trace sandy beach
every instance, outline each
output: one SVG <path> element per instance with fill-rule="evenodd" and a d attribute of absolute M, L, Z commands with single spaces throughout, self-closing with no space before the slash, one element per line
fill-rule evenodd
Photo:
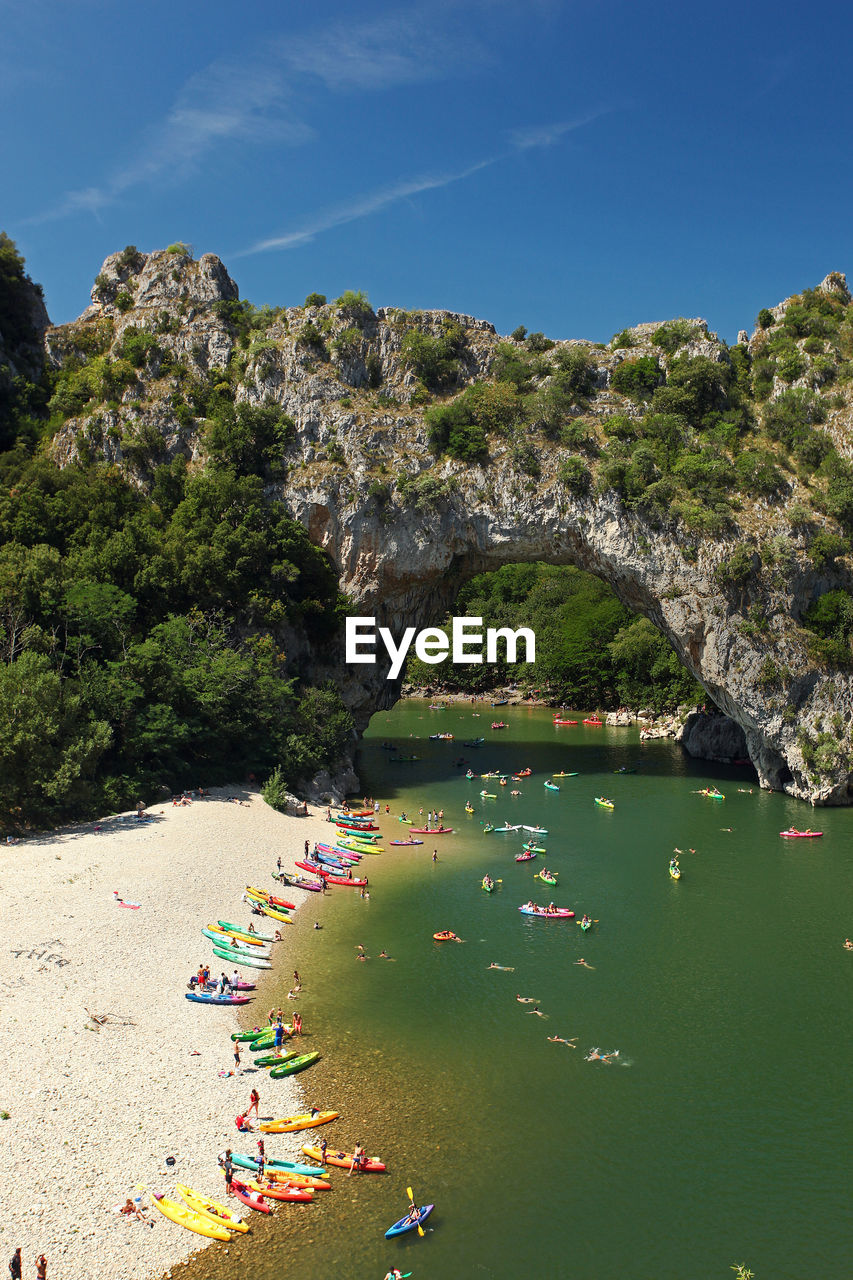
<path fill-rule="evenodd" d="M 237 1134 L 233 1118 L 248 1105 L 251 1088 L 260 1090 L 260 1115 L 286 1115 L 302 1109 L 299 1078 L 271 1081 L 264 1071 L 222 1078 L 218 1072 L 233 1068 L 231 1033 L 239 1026 L 266 1023 L 263 981 L 288 973 L 289 938 L 314 923 L 310 910 L 296 915 L 274 949 L 272 974 L 244 968 L 242 976 L 259 975 L 254 1005 L 212 1008 L 185 1000 L 188 978 L 206 960 L 217 974 L 223 966 L 199 930 L 218 918 L 247 923 L 250 915 L 240 896 L 249 882 L 272 890 L 277 857 L 291 871 L 305 844 L 328 835 L 325 810 L 312 809 L 307 818 L 285 816 L 268 807 L 258 794 L 231 785 L 185 807 L 156 804 L 147 823 L 128 815 L 80 825 L 3 848 L 0 893 L 4 960 L 0 970 L 0 1103 L 5 1172 L 0 1191 L 0 1252 L 4 1261 L 21 1244 L 25 1277 L 34 1274 L 34 1259 L 44 1251 L 51 1276 L 79 1280 L 107 1274 L 117 1280 L 154 1278 L 209 1242 L 149 1210 L 154 1228 L 112 1212 L 143 1183 L 147 1205 L 154 1190 L 172 1195 L 177 1181 L 224 1200 L 224 1184 L 215 1157 L 226 1145 L 249 1154 L 256 1138 Z M 268 1154 L 285 1157 L 299 1150 L 299 1134 L 268 1141 Z M 290 888 L 281 894 L 298 905 L 316 895 Z M 113 896 L 142 904 L 139 910 L 122 909 Z M 111 1015 L 99 1027 L 90 1015 Z"/>

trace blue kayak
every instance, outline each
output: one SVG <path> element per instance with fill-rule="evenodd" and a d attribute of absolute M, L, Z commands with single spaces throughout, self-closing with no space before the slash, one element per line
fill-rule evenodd
<path fill-rule="evenodd" d="M 275 1169 L 314 1177 L 318 1176 L 319 1171 L 316 1165 L 310 1165 L 283 1160 L 267 1159 L 264 1166 L 268 1169 Z M 259 1161 L 253 1157 L 232 1153 L 232 1162 L 235 1167 L 257 1172 Z"/>
<path fill-rule="evenodd" d="M 185 996 L 188 1000 L 207 1004 L 222 1005 L 241 1005 L 249 1002 L 251 997 L 243 995 L 220 995 L 213 993 L 209 993 L 199 994 L 195 992 L 186 992 Z"/>
<path fill-rule="evenodd" d="M 433 1210 L 434 1205 L 430 1204 L 420 1208 L 420 1212 L 417 1220 L 411 1219 L 408 1214 L 399 1220 L 385 1232 L 385 1238 L 389 1238 L 403 1234 L 421 1225 Z"/>

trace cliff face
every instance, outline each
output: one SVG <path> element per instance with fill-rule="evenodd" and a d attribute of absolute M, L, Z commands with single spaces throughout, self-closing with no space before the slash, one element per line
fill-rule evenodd
<path fill-rule="evenodd" d="M 188 383 L 226 387 L 235 404 L 274 405 L 291 419 L 290 436 L 280 453 L 287 474 L 269 480 L 268 489 L 331 555 L 355 613 L 372 616 L 395 633 L 440 622 L 468 577 L 507 563 L 536 560 L 578 566 L 607 580 L 626 605 L 656 623 L 720 708 L 741 726 L 762 785 L 821 804 L 847 804 L 852 796 L 853 678 L 814 663 L 801 624 L 803 611 L 828 591 L 853 587 L 848 559 L 808 555 L 812 532 L 786 514 L 807 493 L 809 480 L 792 470 L 780 495 L 744 500 L 723 534 L 699 536 L 673 515 L 650 514 L 600 485 L 578 493 L 560 469 L 567 452 L 544 435 L 529 435 L 522 467 L 516 441 L 490 435 L 488 462 L 435 461 L 421 407 L 425 397 L 405 336 L 414 330 L 434 342 L 452 333 L 457 360 L 443 394 L 492 375 L 500 341 L 491 325 L 460 315 L 373 310 L 350 294 L 331 306 L 279 309 L 243 325 L 235 313 L 237 289 L 218 259 L 177 253 L 109 257 L 93 292 L 93 304 L 76 324 L 47 331 L 45 348 L 57 368 L 98 333 L 99 350 L 120 357 L 128 328 L 156 337 L 119 398 L 70 416 L 55 438 L 54 454 L 61 465 L 84 453 L 119 462 L 147 485 L 156 466 L 181 453 L 195 466 L 205 457 L 206 425 L 202 412 L 180 412 Z M 657 325 L 638 326 L 627 335 L 630 346 L 607 349 L 584 343 L 556 343 L 556 351 L 583 351 L 592 369 L 581 409 L 590 432 L 616 412 L 629 421 L 639 416 L 637 403 L 613 389 L 613 373 L 624 361 L 655 352 L 664 378 L 674 358 L 702 357 L 706 365 L 727 364 L 730 354 L 701 321 L 693 321 L 668 355 L 651 345 Z M 399 682 L 384 679 L 386 665 L 341 668 L 340 682 L 360 724 L 398 697 Z M 847 448 L 849 404 L 837 394 L 827 430 Z M 746 570 L 728 577 L 720 569 L 746 547 Z M 832 276 L 822 286 L 850 303 L 843 277 Z M 153 437 L 149 457 L 138 444 Z M 533 375 L 547 385 L 549 373 Z"/>

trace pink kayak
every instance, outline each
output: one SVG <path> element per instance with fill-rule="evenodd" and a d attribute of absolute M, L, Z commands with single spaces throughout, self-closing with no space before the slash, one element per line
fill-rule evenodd
<path fill-rule="evenodd" d="M 782 838 L 815 838 L 822 837 L 823 831 L 812 831 L 809 829 L 805 831 L 800 831 L 796 829 L 789 829 L 779 833 Z"/>
<path fill-rule="evenodd" d="M 537 852 L 527 852 L 522 854 L 515 857 L 516 862 L 522 862 L 535 859 L 537 856 Z"/>
<path fill-rule="evenodd" d="M 444 828 L 442 827 L 438 829 L 420 828 L 411 827 L 410 829 L 412 833 L 434 836 L 449 834 L 453 833 L 453 828 Z"/>
<path fill-rule="evenodd" d="M 418 846 L 423 845 L 424 842 L 419 840 L 393 840 L 388 843 L 393 846 Z"/>

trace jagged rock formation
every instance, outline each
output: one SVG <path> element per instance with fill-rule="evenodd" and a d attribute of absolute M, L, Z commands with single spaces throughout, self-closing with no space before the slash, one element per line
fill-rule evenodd
<path fill-rule="evenodd" d="M 507 350 L 536 350 L 498 337 L 491 325 L 462 315 L 371 310 L 364 300 L 347 294 L 334 305 L 283 308 L 259 317 L 238 311 L 236 287 L 218 258 L 206 254 L 198 263 L 180 249 L 170 253 L 112 255 L 97 280 L 91 308 L 73 325 L 47 331 L 45 348 L 57 368 L 73 349 L 121 360 L 128 333 L 153 335 L 143 358 L 115 396 L 70 415 L 54 440 L 58 463 L 93 454 L 125 465 L 145 485 L 157 465 L 183 454 L 195 466 L 206 455 L 204 410 L 187 389 L 200 384 L 239 404 L 275 405 L 292 425 L 280 455 L 287 475 L 269 478 L 268 488 L 330 553 L 354 609 L 395 631 L 437 623 L 451 608 L 460 586 L 476 573 L 521 560 L 576 565 L 608 581 L 625 604 L 656 623 L 720 708 L 739 725 L 762 784 L 820 804 L 850 803 L 853 682 L 846 671 L 825 670 L 812 656 L 801 622 L 804 611 L 829 590 L 852 588 L 850 565 L 840 552 L 820 558 L 809 554 L 816 526 L 787 518 L 787 509 L 814 496 L 804 470 L 791 468 L 775 497 L 756 495 L 740 501 L 733 519 L 712 537 L 696 532 L 677 511 L 650 510 L 601 485 L 575 485 L 565 478 L 566 442 L 531 430 L 490 433 L 488 460 L 435 459 L 422 409 L 429 398 L 410 334 L 453 357 L 440 385 L 445 394 L 491 376 Z M 674 346 L 656 346 L 659 325 L 636 326 L 608 347 L 580 342 L 549 344 L 555 352 L 581 352 L 588 363 L 587 385 L 565 416 L 589 432 L 584 465 L 595 479 L 596 434 L 614 413 L 629 423 L 643 414 L 637 399 L 617 390 L 619 366 L 653 355 L 663 381 L 684 356 L 729 368 L 730 350 L 699 321 L 680 321 Z M 362 726 L 372 711 L 395 702 L 400 683 L 383 678 L 387 665 L 342 670 L 344 694 Z M 850 452 L 849 402 L 837 394 L 826 428 L 842 452 Z M 825 370 L 802 343 L 800 384 L 818 395 Z M 820 287 L 843 308 L 851 302 L 844 278 L 834 273 Z M 547 388 L 555 369 L 546 362 L 531 366 L 531 387 Z M 767 342 L 767 323 L 749 341 L 757 358 Z M 769 325 L 783 323 L 787 302 L 770 313 Z M 824 531 L 837 528 L 829 516 L 813 517 Z M 779 381 L 771 396 L 792 384 Z"/>

